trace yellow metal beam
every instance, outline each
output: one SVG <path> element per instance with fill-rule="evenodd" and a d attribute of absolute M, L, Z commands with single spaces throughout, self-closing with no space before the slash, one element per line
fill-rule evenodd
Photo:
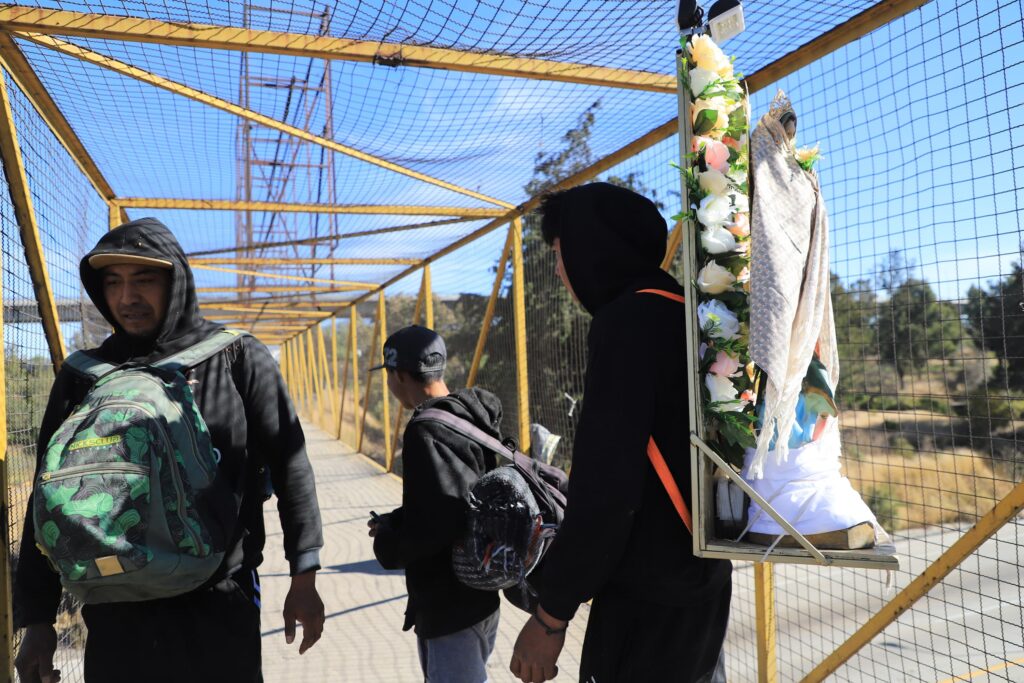
<path fill-rule="evenodd" d="M 447 219 L 375 229 L 341 233 L 335 233 L 308 238 L 288 240 L 259 242 L 246 245 L 245 249 L 269 249 L 282 247 L 310 245 L 347 239 L 385 234 L 418 230 L 472 221 L 481 220 L 474 217 L 459 217 Z M 238 252 L 239 246 L 235 246 L 191 252 L 189 257 L 195 257 Z"/>
<path fill-rule="evenodd" d="M 234 200 L 122 197 L 114 199 L 113 203 L 122 208 L 137 208 L 193 210 L 254 211 L 294 213 L 372 215 L 447 216 L 481 219 L 503 215 L 506 210 L 482 207 L 425 206 L 421 205 L 366 205 L 324 204 Z"/>
<path fill-rule="evenodd" d="M 0 33 L 0 61 L 55 136 L 102 198 L 108 202 L 115 197 L 114 191 L 103 175 L 79 138 L 27 60 L 10 35 L 6 33 Z M 127 221 L 126 214 L 118 210 L 119 224 Z"/>
<path fill-rule="evenodd" d="M 2 643 L 0 643 L 0 669 L 5 681 L 14 681 L 14 639 L 12 589 L 11 553 L 6 551 L 0 554 L 0 624 Z M 9 517 L 12 513 L 9 465 L 7 458 L 8 444 L 7 405 L 6 407 L 7 389 L 5 365 L 7 353 L 0 353 L 0 409 L 0 503 L 5 515 Z M 3 306 L 0 304 L 0 350 L 5 349 L 4 336 Z M 0 276 L 0 302 L 5 300 L 3 289 L 3 278 Z M 8 544 L 14 539 L 5 535 Z"/>
<path fill-rule="evenodd" d="M 782 78 L 864 36 L 876 29 L 926 4 L 931 0 L 882 0 L 867 9 L 752 74 L 745 79 L 746 87 L 753 93 L 776 82 Z"/>
<path fill-rule="evenodd" d="M 477 377 L 496 307 L 497 300 L 507 269 L 509 257 L 513 242 L 511 226 L 496 270 L 496 274 L 490 297 L 488 301 L 467 379 L 467 388 L 475 385 Z"/>
<path fill-rule="evenodd" d="M 517 400 L 519 423 L 519 441 L 521 451 L 528 453 L 530 446 L 529 387 L 528 373 L 525 304 L 525 278 L 523 262 L 522 221 L 517 217 L 511 224 L 512 241 L 511 252 L 513 270 L 512 285 L 514 337 L 515 337 Z"/>
<path fill-rule="evenodd" d="M 254 287 L 202 287 L 196 288 L 196 293 L 311 293 L 324 293 L 341 292 L 364 291 L 368 289 L 376 289 L 376 286 L 369 287 L 365 286 L 347 286 L 337 287 L 315 286 L 258 286 Z"/>
<path fill-rule="evenodd" d="M 777 683 L 778 679 L 775 596 L 773 567 L 771 563 L 759 562 L 754 565 L 755 593 L 755 611 L 757 634 L 758 683 Z"/>
<path fill-rule="evenodd" d="M 672 75 L 595 66 L 492 53 L 462 51 L 453 49 L 267 31 L 211 25 L 173 23 L 156 20 L 10 6 L 0 10 L 0 28 L 8 30 L 214 49 L 269 53 L 308 58 L 340 60 L 397 66 L 417 67 L 613 87 L 665 93 L 675 93 L 676 82 Z"/>
<path fill-rule="evenodd" d="M 57 309 L 40 238 L 31 194 L 22 157 L 6 82 L 0 72 L 0 158 L 17 222 L 29 272 L 40 314 L 42 324 L 55 374 L 65 358 L 65 346 L 60 327 Z"/>
<path fill-rule="evenodd" d="M 391 265 L 419 265 L 423 263 L 423 259 L 406 258 L 273 258 L 241 257 L 233 258 L 212 257 L 208 258 L 189 258 L 190 266 L 228 265 L 245 266 L 289 266 L 312 265 L 349 265 L 368 266 Z"/>
<path fill-rule="evenodd" d="M 264 314 L 281 317 L 292 317 L 327 318 L 334 314 L 326 311 L 318 311 L 312 310 L 308 311 L 289 309 L 280 309 L 268 308 L 261 306 L 239 306 L 199 303 L 200 308 L 206 311 L 247 312 L 251 312 L 258 313 L 262 316 Z"/>
<path fill-rule="evenodd" d="M 353 393 L 352 405 L 353 425 L 353 438 L 357 428 L 356 421 L 358 417 L 358 407 L 360 402 L 359 393 L 360 393 L 358 359 L 358 316 L 356 308 L 352 307 L 350 311 L 349 355 L 352 371 Z M 343 414 L 340 413 L 337 432 L 339 440 L 341 438 L 343 423 Z M 346 362 L 346 374 L 345 387 L 347 387 L 347 368 L 350 362 Z M 343 401 L 344 399 L 344 386 L 343 388 Z"/>
<path fill-rule="evenodd" d="M 1024 482 L 1020 482 L 984 516 L 904 589 L 870 618 L 867 622 L 803 679 L 802 683 L 815 683 L 824 680 L 929 592 L 1001 528 L 1015 518 L 1024 508 Z"/>
<path fill-rule="evenodd" d="M 273 273 L 262 271 L 244 270 L 202 265 L 192 265 L 192 270 L 201 270 L 246 275 L 271 279 L 280 279 L 321 283 L 333 285 L 352 286 L 359 287 L 363 289 L 370 290 L 376 287 L 376 283 L 361 282 L 342 280 L 334 280 L 300 275 Z"/>
<path fill-rule="evenodd" d="M 682 244 L 684 235 L 682 222 L 678 221 L 668 236 L 666 254 L 661 265 L 662 270 L 669 271 Z"/>
<path fill-rule="evenodd" d="M 362 417 L 358 426 L 358 430 L 356 442 L 356 450 L 362 453 L 363 439 L 371 394 L 372 384 L 372 375 L 369 367 L 380 361 L 376 361 L 376 349 L 378 346 L 378 342 L 382 340 L 380 335 L 382 318 L 378 312 L 377 320 L 371 337 L 369 366 L 367 371 L 363 401 Z M 353 315 L 355 315 L 355 308 L 353 308 Z"/>
<path fill-rule="evenodd" d="M 407 168 L 394 163 L 258 113 L 225 100 L 85 48 L 56 38 L 38 33 L 18 33 L 19 37 L 27 39 L 56 51 L 183 96 L 264 126 L 351 157 L 441 188 L 506 208 L 513 208 L 511 204 Z"/>

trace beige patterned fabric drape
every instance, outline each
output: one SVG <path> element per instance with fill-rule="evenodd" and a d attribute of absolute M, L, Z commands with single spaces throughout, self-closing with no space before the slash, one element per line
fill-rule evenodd
<path fill-rule="evenodd" d="M 821 361 L 825 364 L 834 390 L 838 381 L 839 367 L 830 292 L 827 213 L 815 174 L 802 169 L 795 159 L 794 149 L 774 110 L 763 117 L 751 135 L 752 194 L 751 211 L 752 256 L 750 286 L 750 354 L 754 363 L 764 371 L 767 380 L 763 398 L 764 410 L 755 456 L 748 471 L 753 478 L 762 478 L 766 459 L 772 443 L 780 462 L 787 457 L 789 437 L 802 384 L 817 344 Z"/>

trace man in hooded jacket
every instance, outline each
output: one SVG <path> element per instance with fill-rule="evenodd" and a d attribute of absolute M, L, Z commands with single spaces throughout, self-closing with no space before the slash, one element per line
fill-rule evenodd
<path fill-rule="evenodd" d="M 498 592 L 477 590 L 458 582 L 452 563 L 452 547 L 465 529 L 468 491 L 481 475 L 496 466 L 496 455 L 472 440 L 438 422 L 416 419 L 424 409 L 440 409 L 470 422 L 489 435 L 500 440 L 501 404 L 496 396 L 477 387 L 450 392 L 443 378 L 447 355 L 443 339 L 431 329 L 413 325 L 395 332 L 383 345 L 384 363 L 376 369 L 386 369 L 390 392 L 413 414 L 403 437 L 403 495 L 401 508 L 368 521 L 377 559 L 385 569 L 405 569 L 408 599 L 403 630 L 415 629 L 421 666 L 426 680 L 435 683 L 486 683 L 486 663 L 494 647 L 499 617 Z"/>
<path fill-rule="evenodd" d="M 251 336 L 241 336 L 234 344 L 197 366 L 188 374 L 193 393 L 221 458 L 218 473 L 225 483 L 223 507 L 236 519 L 223 564 L 205 585 L 184 595 L 158 600 L 84 605 L 81 612 L 88 630 L 85 654 L 85 680 L 106 683 L 125 681 L 229 681 L 243 683 L 261 681 L 260 587 L 257 572 L 265 539 L 262 506 L 267 497 L 267 473 L 276 494 L 292 581 L 284 609 L 286 641 L 293 642 L 296 620 L 303 625 L 302 653 L 320 639 L 325 611 L 314 584 L 323 540 L 313 474 L 305 449 L 304 435 L 270 351 Z M 172 233 L 156 219 L 147 218 L 127 223 L 105 234 L 81 262 L 80 273 L 85 290 L 114 330 L 99 348 L 87 352 L 106 363 L 154 362 L 187 349 L 222 329 L 201 316 L 192 273 L 184 252 Z M 56 681 L 60 675 L 52 667 L 56 641 L 54 625 L 61 598 L 61 582 L 35 544 L 30 498 L 14 586 L 15 627 L 26 627 L 16 664 L 23 681 Z M 39 433 L 37 456 L 41 458 L 53 433 L 87 393 L 92 382 L 65 365 L 55 379 Z"/>
<path fill-rule="evenodd" d="M 582 603 L 593 599 L 581 658 L 580 681 L 591 683 L 724 681 L 721 652 L 727 624 L 731 591 L 731 563 L 697 558 L 692 553 L 692 538 L 646 455 L 649 441 L 653 436 L 689 509 L 691 485 L 688 412 L 687 378 L 683 289 L 660 266 L 667 248 L 666 224 L 653 202 L 629 190 L 605 183 L 595 183 L 548 196 L 542 205 L 542 234 L 555 251 L 558 277 L 593 319 L 589 333 L 583 410 L 575 438 L 567 508 L 556 539 L 546 555 L 539 608 L 520 633 L 511 662 L 512 672 L 527 683 L 551 680 L 557 673 L 556 661 L 564 642 L 564 631 Z"/>

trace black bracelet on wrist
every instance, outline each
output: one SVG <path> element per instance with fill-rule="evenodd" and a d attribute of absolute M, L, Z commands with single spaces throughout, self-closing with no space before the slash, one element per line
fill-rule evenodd
<path fill-rule="evenodd" d="M 532 616 L 542 627 L 548 636 L 566 633 L 569 624 L 561 628 L 551 628 L 541 619 L 536 612 Z"/>

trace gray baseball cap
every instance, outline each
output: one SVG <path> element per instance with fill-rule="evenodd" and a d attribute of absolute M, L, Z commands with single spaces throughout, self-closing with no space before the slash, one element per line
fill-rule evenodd
<path fill-rule="evenodd" d="M 371 368 L 371 370 L 378 370 L 382 368 L 397 369 L 416 374 L 420 374 L 444 370 L 447 356 L 445 343 L 441 336 L 431 329 L 421 326 L 413 325 L 401 329 L 389 336 L 383 347 L 384 363 Z"/>

